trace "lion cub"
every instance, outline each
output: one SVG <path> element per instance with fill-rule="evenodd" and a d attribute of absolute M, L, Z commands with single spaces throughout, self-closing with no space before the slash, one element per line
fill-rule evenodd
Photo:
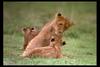
<path fill-rule="evenodd" d="M 24 56 L 24 54 L 20 56 L 24 57 L 28 57 L 35 56 L 41 57 L 52 58 L 58 58 L 62 57 L 61 51 L 62 37 L 62 36 L 58 34 L 55 34 L 51 37 L 49 46 L 43 47 L 38 47 L 31 50 L 31 53 L 27 52 L 27 54 L 26 52 Z"/>
<path fill-rule="evenodd" d="M 23 53 L 24 55 L 28 53 L 27 52 L 31 53 L 31 51 L 35 48 L 48 46 L 50 44 L 49 40 L 50 41 L 52 34 L 52 30 L 56 30 L 55 31 L 56 34 L 58 32 L 63 34 L 63 32 L 67 30 L 67 29 L 73 25 L 73 21 L 72 23 L 68 18 L 65 18 L 61 13 L 57 13 L 55 17 L 53 17 L 55 18 L 51 20 L 53 21 L 51 21 L 44 25 L 44 26 L 41 30 L 38 35 L 33 38 L 28 44 L 24 52 Z"/>
<path fill-rule="evenodd" d="M 22 29 L 22 30 L 24 37 L 24 43 L 23 47 L 24 51 L 27 46 L 30 40 L 31 40 L 36 36 L 37 36 L 40 31 L 34 27 L 26 27 Z M 62 43 L 62 46 L 66 44 L 64 40 Z"/>
<path fill-rule="evenodd" d="M 24 51 L 27 46 L 30 40 L 32 40 L 37 34 L 38 36 L 39 30 L 34 27 L 26 27 L 22 29 L 22 30 L 24 37 L 24 43 L 23 47 Z"/>

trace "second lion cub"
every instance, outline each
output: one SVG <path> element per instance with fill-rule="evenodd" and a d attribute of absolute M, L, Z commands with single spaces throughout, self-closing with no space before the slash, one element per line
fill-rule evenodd
<path fill-rule="evenodd" d="M 53 35 L 50 40 L 50 45 L 45 47 L 38 47 L 31 50 L 31 53 L 27 52 L 25 56 L 24 54 L 21 56 L 26 57 L 37 56 L 41 57 L 54 58 L 61 58 L 62 57 L 61 50 L 62 39 L 62 35 L 60 34 L 53 34 Z"/>

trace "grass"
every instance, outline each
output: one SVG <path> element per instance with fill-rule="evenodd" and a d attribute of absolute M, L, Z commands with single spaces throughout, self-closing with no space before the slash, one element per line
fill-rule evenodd
<path fill-rule="evenodd" d="M 4 55 L 3 60 L 3 64 L 6 65 L 45 65 L 43 64 L 48 65 L 96 65 L 96 3 L 94 2 L 61 2 L 63 3 L 57 2 L 49 2 L 43 3 L 37 2 L 39 3 L 33 2 L 34 3 L 26 2 L 5 2 L 3 4 L 3 11 L 4 9 L 3 16 L 4 23 L 3 30 L 4 36 L 3 53 Z M 66 45 L 62 47 L 62 52 L 64 55 L 64 57 L 59 59 L 49 58 L 42 58 L 34 57 L 30 59 L 28 58 L 22 58 L 19 56 L 22 52 L 23 40 L 23 36 L 21 30 L 21 28 L 28 26 L 37 26 L 40 28 L 48 21 L 52 19 L 57 11 L 61 11 L 62 12 L 64 16 L 68 17 L 76 24 L 68 30 L 64 32 L 63 38 L 66 42 L 67 43 Z"/>

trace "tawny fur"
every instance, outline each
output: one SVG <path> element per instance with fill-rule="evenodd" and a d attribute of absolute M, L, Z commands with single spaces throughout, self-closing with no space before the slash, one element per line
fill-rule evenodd
<path fill-rule="evenodd" d="M 39 30 L 33 27 L 26 27 L 22 29 L 22 30 L 24 37 L 24 42 L 23 49 L 24 51 L 30 41 L 31 40 L 36 36 L 38 35 L 39 31 Z M 65 41 L 63 41 L 62 44 L 62 46 L 65 45 Z"/>
<path fill-rule="evenodd" d="M 31 53 L 34 48 L 41 47 L 48 46 L 50 42 L 49 42 L 51 38 L 52 35 L 51 32 L 52 34 L 51 30 L 54 29 L 56 34 L 59 32 L 60 33 L 62 33 L 70 27 L 73 23 L 72 22 L 71 23 L 69 19 L 65 18 L 61 15 L 59 17 L 58 13 L 53 20 L 45 25 L 37 36 L 34 37 L 28 44 L 28 45 L 23 53 L 23 55 L 26 55 L 26 57 L 28 52 L 28 54 Z"/>
<path fill-rule="evenodd" d="M 23 49 L 24 51 L 30 41 L 31 40 L 37 35 L 38 35 L 39 31 L 39 30 L 34 27 L 26 27 L 22 29 L 22 30 L 24 37 L 24 42 Z"/>
<path fill-rule="evenodd" d="M 31 50 L 31 53 L 27 52 L 27 54 L 26 52 L 24 56 L 24 54 L 21 56 L 26 57 L 30 57 L 34 56 L 39 57 L 52 58 L 60 58 L 64 56 L 61 54 L 61 48 L 62 40 L 62 36 L 57 34 L 54 35 L 53 34 L 50 41 L 50 45 L 45 47 L 38 47 Z"/>

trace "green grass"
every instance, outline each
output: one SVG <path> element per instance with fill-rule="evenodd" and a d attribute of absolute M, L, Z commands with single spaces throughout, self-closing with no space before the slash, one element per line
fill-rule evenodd
<path fill-rule="evenodd" d="M 3 5 L 4 14 L 3 18 L 4 22 L 3 31 L 4 35 L 3 42 L 4 40 L 3 48 L 4 46 L 3 53 L 4 54 L 3 61 L 4 65 L 40 65 L 38 64 L 42 65 L 46 64 L 47 65 L 96 65 L 96 3 L 94 2 L 65 2 L 59 3 L 61 2 L 55 3 L 57 2 L 47 3 L 48 2 L 44 3 L 37 2 L 39 3 L 32 2 L 34 3 L 25 2 L 27 3 L 20 2 L 22 3 L 16 2 L 4 2 Z M 70 28 L 68 29 L 70 30 L 65 31 L 62 39 L 66 41 L 66 45 L 62 47 L 62 52 L 64 55 L 64 57 L 59 59 L 49 58 L 42 58 L 34 57 L 30 59 L 28 58 L 22 58 L 19 56 L 22 52 L 23 40 L 23 36 L 21 30 L 21 28 L 28 26 L 37 26 L 40 28 L 48 21 L 52 19 L 57 11 L 63 12 L 62 13 L 63 15 L 70 18 L 75 24 L 75 25 Z"/>

